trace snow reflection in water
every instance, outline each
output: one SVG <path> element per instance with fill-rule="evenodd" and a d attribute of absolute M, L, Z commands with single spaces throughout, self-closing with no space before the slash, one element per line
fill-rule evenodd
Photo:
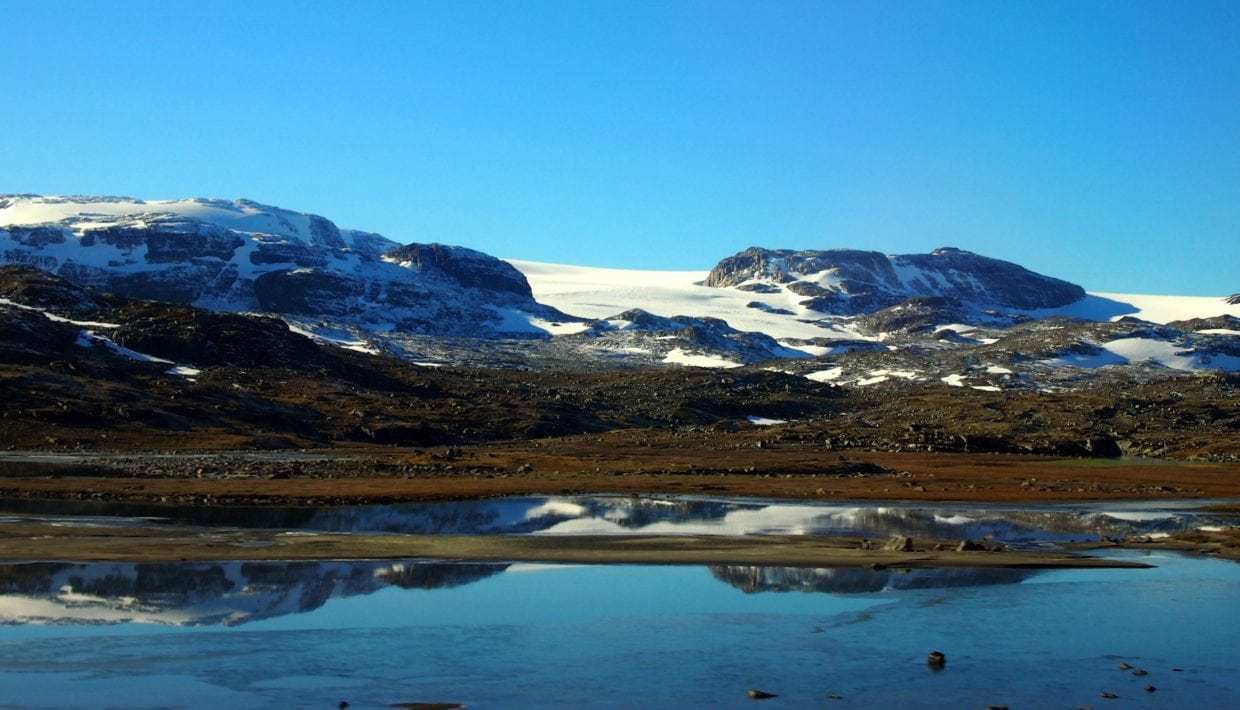
<path fill-rule="evenodd" d="M 282 616 L 315 612 L 334 600 L 373 594 L 388 587 L 410 590 L 448 589 L 474 583 L 505 572 L 517 573 L 567 568 L 559 565 L 406 561 L 240 562 L 143 564 L 121 563 L 36 563 L 0 565 L 0 623 L 100 625 L 138 623 L 178 626 L 237 626 Z M 713 578 L 747 593 L 785 591 L 855 594 L 888 590 L 1015 584 L 1034 574 L 1031 570 L 955 568 L 906 570 L 873 570 L 861 568 L 803 568 L 739 565 L 713 565 L 708 568 Z"/>
<path fill-rule="evenodd" d="M 161 525 L 228 521 L 232 527 L 278 527 L 322 531 L 454 534 L 839 534 L 880 539 L 894 535 L 954 539 L 991 539 L 1015 546 L 1038 546 L 1073 539 L 1154 534 L 1226 523 L 1229 517 L 1166 506 L 1131 504 L 1092 510 L 1076 507 L 1004 510 L 978 506 L 823 505 L 767 501 L 647 496 L 516 497 L 487 501 L 307 509 L 174 509 L 126 504 L 76 509 L 70 505 L 46 508 L 37 519 L 96 524 Z M 11 624 L 99 624 L 156 623 L 177 626 L 235 626 L 319 609 L 332 600 L 369 595 L 388 588 L 441 589 L 470 584 L 504 572 L 510 565 L 412 561 L 245 562 L 181 564 L 93 564 L 43 563 L 0 566 L 0 621 Z M 836 594 L 1018 584 L 1036 573 L 1017 569 L 945 569 L 923 570 L 815 569 L 732 565 L 710 566 L 711 578 L 748 593 L 797 591 Z M 84 511 L 93 514 L 88 519 L 67 517 Z"/>
<path fill-rule="evenodd" d="M 157 570 L 68 565 L 27 575 L 27 582 L 50 573 L 60 582 L 75 576 L 98 582 L 113 573 L 164 581 L 151 593 L 110 581 L 140 604 L 202 599 L 226 577 L 253 586 L 278 580 L 244 625 L 188 628 L 146 623 L 29 624 L 0 626 L 0 696 L 20 707 L 159 707 L 201 705 L 225 707 L 375 707 L 419 701 L 456 701 L 472 707 L 751 707 L 744 690 L 753 686 L 774 692 L 790 707 L 894 707 L 1073 707 L 1096 704 L 1101 692 L 1115 692 L 1129 704 L 1228 707 L 1239 694 L 1240 622 L 1233 609 L 1240 587 L 1240 564 L 1186 557 L 1120 552 L 1115 555 L 1155 563 L 1155 569 L 1060 570 L 1040 573 L 1017 583 L 923 588 L 917 574 L 908 587 L 885 582 L 877 592 L 865 571 L 843 571 L 849 593 L 745 594 L 754 579 L 760 588 L 802 588 L 841 571 L 685 567 L 500 565 L 465 565 L 452 574 L 451 565 L 310 563 L 272 566 L 182 565 L 188 577 Z M 932 648 L 946 652 L 949 664 L 942 673 L 928 671 L 924 657 Z M 1122 660 L 1150 672 L 1140 679 L 1117 669 Z M 303 613 L 262 615 L 283 603 L 304 609 Z M 0 577 L 21 586 L 10 567 Z M 1158 686 L 1157 696 L 1146 696 L 1145 684 Z"/>
<path fill-rule="evenodd" d="M 1234 524 L 1235 516 L 1201 512 L 1171 503 L 1109 503 L 1096 506 L 1015 507 L 955 505 L 893 504 L 877 505 L 793 503 L 772 501 L 653 496 L 564 496 L 560 497 L 521 497 L 481 501 L 318 508 L 175 507 L 156 505 L 18 501 L 0 502 L 0 511 L 47 516 L 89 516 L 101 524 L 122 515 L 129 523 L 269 528 L 339 532 L 380 532 L 414 534 L 676 534 L 735 535 L 790 534 L 847 535 L 880 539 L 896 535 L 925 538 L 990 539 L 1019 547 L 1108 536 L 1161 535 L 1208 526 Z"/>

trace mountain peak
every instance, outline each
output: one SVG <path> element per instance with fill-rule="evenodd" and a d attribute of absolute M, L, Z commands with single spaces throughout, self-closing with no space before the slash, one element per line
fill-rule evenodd
<path fill-rule="evenodd" d="M 877 311 L 915 297 L 948 297 L 975 306 L 1035 309 L 1060 307 L 1084 298 L 1084 289 L 1071 283 L 1034 273 L 1018 265 L 951 247 L 939 248 L 928 254 L 886 255 L 878 252 L 847 249 L 793 251 L 753 247 L 721 261 L 709 274 L 704 284 L 714 287 L 739 287 L 749 290 L 777 285 L 809 299 L 800 304 L 818 312 L 845 315 Z"/>
<path fill-rule="evenodd" d="M 368 329 L 481 337 L 502 333 L 541 334 L 519 313 L 563 316 L 534 302 L 526 278 L 507 263 L 473 250 L 441 245 L 401 245 L 378 234 L 341 228 L 324 217 L 266 205 L 252 200 L 196 199 L 144 201 L 125 197 L 49 197 L 25 194 L 0 196 L 0 260 L 34 266 L 79 284 L 138 298 L 189 304 L 222 311 L 258 311 L 319 321 L 324 317 Z"/>

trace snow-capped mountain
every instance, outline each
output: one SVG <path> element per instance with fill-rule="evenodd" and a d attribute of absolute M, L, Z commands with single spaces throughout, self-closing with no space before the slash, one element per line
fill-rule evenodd
<path fill-rule="evenodd" d="M 139 298 L 189 304 L 213 310 L 278 314 L 312 334 L 329 325 L 328 333 L 357 329 L 362 333 L 395 331 L 476 337 L 544 335 L 531 321 L 563 319 L 563 315 L 534 301 L 525 278 L 509 264 L 466 248 L 433 244 L 404 246 L 377 234 L 340 228 L 325 218 L 242 200 L 146 201 L 113 197 L 44 197 L 29 195 L 0 195 L 0 261 L 36 266 L 82 285 Z"/>
<path fill-rule="evenodd" d="M 1240 302 L 1235 298 L 1166 297 L 1095 293 L 1007 262 L 947 247 L 928 254 L 892 255 L 856 250 L 799 251 L 752 248 L 722 260 L 708 272 L 663 272 L 605 269 L 502 260 L 466 248 L 433 244 L 400 244 L 377 234 L 340 228 L 325 218 L 242 200 L 141 201 L 127 198 L 0 196 L 0 262 L 34 266 L 86 287 L 139 298 L 188 304 L 212 311 L 259 313 L 280 318 L 294 331 L 325 343 L 371 352 L 385 351 L 422 364 L 464 364 L 490 367 L 623 368 L 662 365 L 725 367 L 780 361 L 779 368 L 837 384 L 924 382 L 988 388 L 1028 387 L 1090 379 L 1097 372 L 1133 366 L 1148 378 L 1207 370 L 1240 370 Z M 162 330 L 152 330 L 132 307 L 125 323 L 91 335 L 193 366 L 197 344 L 215 330 L 241 332 L 249 327 L 234 321 L 214 325 L 201 314 L 192 316 L 202 337 L 179 339 L 186 347 L 170 351 Z M 65 316 L 72 306 L 45 303 L 8 293 L 14 303 Z M 17 279 L 28 292 L 35 280 L 28 275 Z M 73 298 L 95 298 L 86 290 Z"/>
<path fill-rule="evenodd" d="M 704 285 L 770 293 L 788 291 L 804 298 L 798 304 L 816 312 L 840 315 L 868 313 L 917 297 L 947 297 L 976 306 L 1025 309 L 1056 308 L 1083 299 L 1086 294 L 1080 286 L 1035 273 L 1011 263 L 952 248 L 940 248 L 928 254 L 888 255 L 877 252 L 842 249 L 823 251 L 772 250 L 755 247 L 723 260 L 708 274 Z"/>
<path fill-rule="evenodd" d="M 914 296 L 895 305 L 851 316 L 823 314 L 810 308 L 812 299 L 783 287 L 797 281 L 745 277 L 735 286 L 708 286 L 709 272 L 633 271 L 510 261 L 529 278 L 536 299 L 567 312 L 607 320 L 629 307 L 660 314 L 682 314 L 722 320 L 739 331 L 768 334 L 783 349 L 774 367 L 840 385 L 924 384 L 1001 389 L 1012 387 L 1070 386 L 1111 373 L 1123 372 L 1144 378 L 1175 376 L 1210 370 L 1240 371 L 1240 306 L 1217 297 L 1174 296 L 1092 293 L 1053 308 L 1020 308 L 1013 306 L 979 306 L 977 302 L 950 296 Z M 646 357 L 669 363 L 726 367 L 758 362 L 739 349 L 728 351 L 681 343 L 675 351 L 656 350 L 664 342 L 635 334 L 639 329 L 621 329 L 593 341 L 616 354 L 647 350 Z"/>

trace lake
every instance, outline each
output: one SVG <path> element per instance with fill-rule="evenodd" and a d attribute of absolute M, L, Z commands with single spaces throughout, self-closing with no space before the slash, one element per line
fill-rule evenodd
<path fill-rule="evenodd" d="M 1154 564 L 1152 569 L 1051 570 L 991 569 L 889 570 L 727 566 L 584 566 L 431 562 L 420 560 L 163 564 L 79 564 L 48 562 L 0 566 L 0 705 L 11 707 L 336 707 L 343 700 L 356 709 L 414 702 L 456 702 L 472 707 L 752 707 L 750 687 L 777 694 L 762 707 L 1099 707 L 1229 707 L 1240 694 L 1240 564 L 1179 554 L 1108 551 L 1109 556 Z M 616 533 L 905 535 L 993 540 L 1035 549 L 1074 539 L 1153 534 L 1231 523 L 1235 518 L 1164 504 L 999 508 L 994 506 L 828 505 L 700 498 L 580 496 L 334 509 L 172 509 L 155 506 L 96 507 L 6 504 L 5 517 L 111 524 L 254 527 L 371 532 L 541 534 Z M 925 654 L 938 649 L 948 657 L 941 671 L 927 666 Z M 1148 672 L 1143 677 L 1119 669 L 1122 662 Z"/>

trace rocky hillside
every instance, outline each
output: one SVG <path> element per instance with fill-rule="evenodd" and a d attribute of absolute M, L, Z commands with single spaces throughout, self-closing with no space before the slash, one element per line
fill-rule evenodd
<path fill-rule="evenodd" d="M 565 319 L 563 315 L 534 301 L 525 277 L 506 263 L 469 249 L 432 244 L 400 245 L 377 234 L 339 228 L 328 219 L 247 201 L 197 200 L 155 202 L 109 197 L 74 198 L 9 195 L 0 197 L 0 262 L 38 267 L 78 284 L 137 298 L 198 306 L 218 311 L 261 312 L 288 317 L 313 334 L 325 326 L 328 332 L 353 328 L 376 333 L 391 331 L 479 337 L 545 335 L 530 323 L 531 319 Z"/>
<path fill-rule="evenodd" d="M 735 287 L 759 292 L 788 291 L 804 297 L 801 305 L 818 312 L 839 315 L 870 313 L 918 297 L 944 297 L 973 306 L 1024 309 L 1055 308 L 1085 298 L 1083 288 L 1052 277 L 1039 275 L 1015 264 L 952 248 L 940 248 L 929 254 L 887 255 L 877 252 L 843 249 L 820 251 L 769 250 L 755 247 L 718 262 L 704 283 L 713 287 Z"/>
<path fill-rule="evenodd" d="M 1169 379 L 1126 369 L 1072 386 L 1040 384 L 1033 373 L 1078 370 L 1029 362 L 1029 356 L 1108 360 L 1182 331 L 1140 322 L 1087 325 L 1100 329 L 1087 336 L 1100 352 L 1084 352 L 1077 343 L 1083 331 L 1040 320 L 972 354 L 939 349 L 934 340 L 897 350 L 848 353 L 830 361 L 786 361 L 778 367 L 610 370 L 577 367 L 560 369 L 419 367 L 393 358 L 320 345 L 267 317 L 210 312 L 192 307 L 97 294 L 28 267 L 0 268 L 0 419 L 6 447 L 64 450 L 267 448 L 387 446 L 442 447 L 625 432 L 639 448 L 673 444 L 686 435 L 707 436 L 724 454 L 718 466 L 735 467 L 735 449 L 755 450 L 792 443 L 816 451 L 855 450 L 1032 453 L 1075 456 L 1139 455 L 1234 460 L 1240 445 L 1236 375 L 1210 374 Z M 557 347 L 558 338 L 539 346 Z"/>
<path fill-rule="evenodd" d="M 340 228 L 325 218 L 245 201 L 197 200 L 150 202 L 125 198 L 0 196 L 0 262 L 32 269 L 0 277 L 0 298 L 72 319 L 113 324 L 82 338 L 188 365 L 303 363 L 313 354 L 300 334 L 316 342 L 425 364 L 553 371 L 633 371 L 652 368 L 733 368 L 760 364 L 835 385 L 888 387 L 906 382 L 1008 389 L 1073 387 L 1114 377 L 1167 378 L 1208 370 L 1240 370 L 1240 310 L 1209 297 L 1186 311 L 1198 316 L 1153 323 L 1120 317 L 1138 308 L 1013 264 L 954 249 L 898 256 L 855 250 L 803 251 L 751 249 L 723 260 L 704 278 L 692 273 L 678 286 L 639 272 L 547 266 L 532 277 L 541 288 L 547 272 L 562 280 L 541 291 L 515 265 L 469 249 L 435 244 L 400 245 L 377 234 Z M 11 310 L 5 330 L 38 322 L 38 316 Z M 267 319 L 237 319 L 235 313 L 262 313 Z"/>
<path fill-rule="evenodd" d="M 128 431 L 161 433 L 176 439 L 193 430 L 195 444 L 264 441 L 280 446 L 314 442 L 449 444 L 600 431 L 631 426 L 706 424 L 750 414 L 781 418 L 830 408 L 839 388 L 765 370 L 723 379 L 706 369 L 683 374 L 659 369 L 642 374 L 610 372 L 562 375 L 525 373 L 519 368 L 480 371 L 416 367 L 393 358 L 320 345 L 268 317 L 212 312 L 192 307 L 91 294 L 77 286 L 29 267 L 0 267 L 0 418 L 5 419 L 5 442 L 60 441 L 56 431 L 76 430 L 73 441 L 121 442 Z"/>

